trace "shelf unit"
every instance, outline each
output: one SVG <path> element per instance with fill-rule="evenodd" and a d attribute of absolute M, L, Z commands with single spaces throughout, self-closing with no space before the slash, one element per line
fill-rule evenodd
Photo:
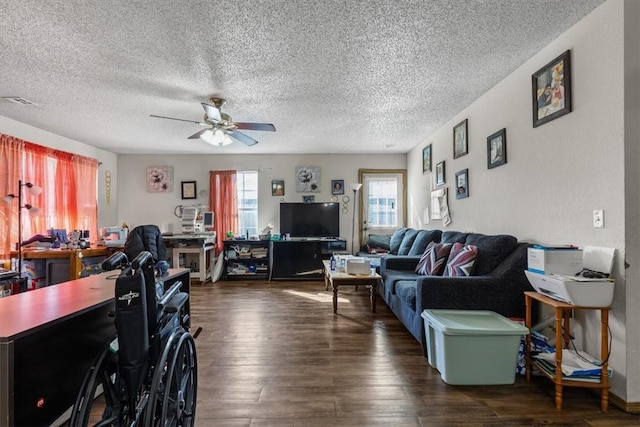
<path fill-rule="evenodd" d="M 223 277 L 225 280 L 244 279 L 257 279 L 266 280 L 269 276 L 269 256 L 270 240 L 224 240 L 224 264 Z"/>
<path fill-rule="evenodd" d="M 555 340 L 556 350 L 555 348 L 556 362 L 555 373 L 550 373 L 535 360 L 531 356 L 531 337 L 527 333 L 525 350 L 526 354 L 526 378 L 530 381 L 532 368 L 535 368 L 555 384 L 555 407 L 561 410 L 563 387 L 577 387 L 595 389 L 601 389 L 601 412 L 606 412 L 608 408 L 608 400 L 609 382 L 607 360 L 609 352 L 608 343 L 608 316 L 610 307 L 589 307 L 577 306 L 550 298 L 537 292 L 527 291 L 525 295 L 526 313 L 526 326 L 531 330 L 532 324 L 531 308 L 532 310 L 532 299 L 552 307 L 555 313 L 555 329 L 556 333 Z M 577 309 L 592 310 L 599 310 L 601 321 L 601 352 L 602 368 L 599 382 L 591 382 L 568 379 L 562 375 L 562 348 L 569 348 L 570 340 L 570 316 L 572 311 Z"/>
<path fill-rule="evenodd" d="M 190 269 L 190 279 L 199 281 L 203 283 L 211 278 L 210 268 L 211 257 L 215 248 L 215 235 L 208 234 L 204 235 L 193 234 L 195 235 L 181 235 L 163 236 L 166 246 L 171 249 L 172 256 L 171 263 L 174 268 L 186 268 Z"/>

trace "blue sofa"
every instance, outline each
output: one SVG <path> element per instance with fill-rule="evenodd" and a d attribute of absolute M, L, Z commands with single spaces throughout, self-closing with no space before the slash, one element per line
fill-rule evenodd
<path fill-rule="evenodd" d="M 384 301 L 409 331 L 424 347 L 425 340 L 424 319 L 420 316 L 424 309 L 451 309 L 490 310 L 507 317 L 525 318 L 524 291 L 533 290 L 523 273 L 527 266 L 527 244 L 518 242 L 515 237 L 507 235 L 488 235 L 450 231 L 399 229 L 402 239 L 394 234 L 390 240 L 401 240 L 397 255 L 389 254 L 381 257 L 380 272 L 382 280 L 378 290 Z M 478 250 L 472 276 L 452 277 L 419 275 L 415 270 L 422 254 L 417 254 L 419 247 L 413 248 L 418 235 L 429 235 L 434 242 L 449 243 L 459 243 L 476 246 Z"/>

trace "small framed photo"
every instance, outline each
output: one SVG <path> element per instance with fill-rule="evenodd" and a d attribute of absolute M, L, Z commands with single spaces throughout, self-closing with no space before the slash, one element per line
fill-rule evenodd
<path fill-rule="evenodd" d="M 285 187 L 284 180 L 272 180 L 271 185 L 272 192 L 272 196 L 284 196 L 285 194 Z"/>
<path fill-rule="evenodd" d="M 571 85 L 570 50 L 567 50 L 532 75 L 533 128 L 534 128 L 571 112 L 571 95 L 572 97 Z"/>
<path fill-rule="evenodd" d="M 314 203 L 315 201 L 315 196 L 313 195 L 303 195 L 302 198 L 303 203 Z"/>
<path fill-rule="evenodd" d="M 504 128 L 487 137 L 487 165 L 488 169 L 494 168 L 507 163 L 507 151 L 506 128 Z"/>
<path fill-rule="evenodd" d="M 432 166 L 432 161 L 431 157 L 432 149 L 432 144 L 430 144 L 424 148 L 423 149 L 422 153 L 423 165 L 423 173 L 431 172 Z"/>
<path fill-rule="evenodd" d="M 469 185 L 468 168 L 460 171 L 455 174 L 456 178 L 456 199 L 460 199 L 469 197 Z"/>
<path fill-rule="evenodd" d="M 182 181 L 181 184 L 181 198 L 184 199 L 196 199 L 197 197 L 196 185 L 196 181 Z"/>
<path fill-rule="evenodd" d="M 465 119 L 453 128 L 453 141 L 454 159 L 458 158 L 467 154 L 468 154 L 468 121 L 469 120 Z"/>
<path fill-rule="evenodd" d="M 331 183 L 332 191 L 331 195 L 343 195 L 344 193 L 344 180 L 332 180 Z"/>
<path fill-rule="evenodd" d="M 444 185 L 445 183 L 445 161 L 440 161 L 436 166 L 436 186 Z"/>

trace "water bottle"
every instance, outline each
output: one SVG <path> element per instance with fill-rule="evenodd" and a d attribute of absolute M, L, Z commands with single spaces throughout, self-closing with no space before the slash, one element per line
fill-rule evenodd
<path fill-rule="evenodd" d="M 336 269 L 336 260 L 333 254 L 332 255 L 330 259 L 330 269 L 331 271 L 335 271 Z"/>

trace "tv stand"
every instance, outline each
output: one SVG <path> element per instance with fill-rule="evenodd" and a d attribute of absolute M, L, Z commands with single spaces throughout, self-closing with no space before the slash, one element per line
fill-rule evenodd
<path fill-rule="evenodd" d="M 323 267 L 322 260 L 329 259 L 334 251 L 346 251 L 346 240 L 338 238 L 316 237 L 303 238 L 299 237 L 288 240 L 274 241 L 271 242 L 270 260 L 270 280 L 322 280 L 323 276 L 322 271 Z"/>

